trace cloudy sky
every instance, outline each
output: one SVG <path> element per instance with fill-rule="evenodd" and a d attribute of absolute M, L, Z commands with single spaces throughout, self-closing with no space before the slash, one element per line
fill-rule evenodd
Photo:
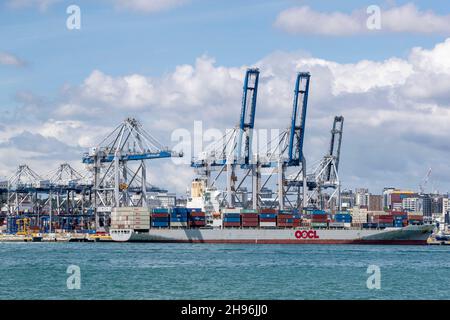
<path fill-rule="evenodd" d="M 284 128 L 288 126 L 296 71 L 308 71 L 312 73 L 305 142 L 305 155 L 309 163 L 315 162 L 327 151 L 333 117 L 338 114 L 345 117 L 344 138 L 341 159 L 341 177 L 345 188 L 366 187 L 378 194 L 385 185 L 416 189 L 430 167 L 434 170 L 428 187 L 447 193 L 450 188 L 450 7 L 443 1 L 301 1 L 126 0 L 71 1 L 59 0 L 3 0 L 0 6 L 0 176 L 9 176 L 19 164 L 26 163 L 42 175 L 66 161 L 81 169 L 81 154 L 97 143 L 127 116 L 135 117 L 164 144 L 173 147 L 177 142 L 170 139 L 174 130 L 182 128 L 193 131 L 194 121 L 202 121 L 204 129 L 233 127 L 239 119 L 243 77 L 247 67 L 259 67 L 261 71 L 256 126 L 260 128 Z M 188 165 L 175 165 L 169 160 L 158 160 L 150 163 L 149 175 L 153 184 L 183 193 L 194 174 Z M 81 30 L 68 30 L 66 8 L 74 3 L 81 8 Z M 381 29 L 369 29 L 367 7 L 377 5 L 381 10 Z"/>

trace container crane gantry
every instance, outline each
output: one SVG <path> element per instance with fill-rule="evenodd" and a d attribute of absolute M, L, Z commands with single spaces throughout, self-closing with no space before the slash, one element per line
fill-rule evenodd
<path fill-rule="evenodd" d="M 241 110 L 240 116 L 238 124 L 234 129 L 229 131 L 223 136 L 221 140 L 211 146 L 196 159 L 191 162 L 191 167 L 196 168 L 206 182 L 206 187 L 213 187 L 223 172 L 226 172 L 226 192 L 222 202 L 229 207 L 234 207 L 238 201 L 241 206 L 246 205 L 237 199 L 237 194 L 248 176 L 255 171 L 256 164 L 253 158 L 252 141 L 255 122 L 256 108 L 259 77 L 259 69 L 255 68 L 248 68 L 245 74 Z M 243 169 L 245 172 L 239 180 L 236 173 L 237 168 Z M 219 171 L 215 178 L 211 181 L 211 171 L 217 169 Z M 252 194 L 257 193 L 256 189 L 252 189 Z"/>
<path fill-rule="evenodd" d="M 184 154 L 175 152 L 163 146 L 151 135 L 145 130 L 139 121 L 133 118 L 127 118 L 96 146 L 83 156 L 83 163 L 87 165 L 88 169 L 92 171 L 93 181 L 93 190 L 94 194 L 93 207 L 96 217 L 96 225 L 99 226 L 99 206 L 105 212 L 110 212 L 112 207 L 131 206 L 147 207 L 147 193 L 149 186 L 147 182 L 146 160 L 175 157 L 182 157 Z"/>

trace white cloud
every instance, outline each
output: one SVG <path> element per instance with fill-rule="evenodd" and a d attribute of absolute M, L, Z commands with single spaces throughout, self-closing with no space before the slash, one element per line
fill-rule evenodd
<path fill-rule="evenodd" d="M 346 64 L 317 58 L 301 52 L 275 52 L 254 63 L 261 70 L 256 121 L 256 128 L 286 128 L 289 124 L 296 71 L 310 71 L 312 76 L 305 144 L 305 153 L 309 164 L 318 159 L 326 152 L 333 117 L 340 114 L 345 117 L 344 139 L 341 166 L 341 175 L 346 186 L 368 185 L 378 192 L 385 183 L 414 188 L 428 167 L 441 168 L 443 159 L 450 157 L 447 140 L 450 135 L 450 96 L 446 87 L 450 80 L 450 66 L 446 58 L 450 52 L 450 38 L 431 49 L 413 48 L 407 59 L 391 58 L 381 61 L 364 60 Z M 4 126 L 0 132 L 0 142 L 5 150 L 15 156 L 14 166 L 21 162 L 29 162 L 39 170 L 50 165 L 38 160 L 39 152 L 20 151 L 28 139 L 72 150 L 86 150 L 97 143 L 127 116 L 134 116 L 142 122 L 145 128 L 164 144 L 173 146 L 177 143 L 169 141 L 172 131 L 178 128 L 192 129 L 194 120 L 203 120 L 203 129 L 214 128 L 223 129 L 232 127 L 237 123 L 240 112 L 243 76 L 247 66 L 227 67 L 219 66 L 211 57 L 201 56 L 194 63 L 177 66 L 174 70 L 159 77 L 136 74 L 112 76 L 98 70 L 92 71 L 81 84 L 65 87 L 57 97 L 50 99 L 39 99 L 28 94 L 18 95 L 22 104 L 19 111 L 25 111 L 27 118 L 23 120 L 23 112 L 10 119 L 1 119 Z M 166 160 L 152 162 L 148 167 L 152 184 L 183 194 L 195 172 L 188 165 L 180 166 Z M 443 185 L 449 188 L 450 168 L 442 168 L 438 177 Z M 11 159 L 4 159 L 3 167 L 12 165 Z"/>
<path fill-rule="evenodd" d="M 116 6 L 120 9 L 126 9 L 138 12 L 150 13 L 162 11 L 174 8 L 185 4 L 188 0 L 113 0 Z"/>
<path fill-rule="evenodd" d="M 24 66 L 25 64 L 25 62 L 16 56 L 9 53 L 4 52 L 0 52 L 0 65 L 20 66 Z"/>
<path fill-rule="evenodd" d="M 365 9 L 356 10 L 349 14 L 340 12 L 322 12 L 316 11 L 306 6 L 289 8 L 283 11 L 278 15 L 274 24 L 277 28 L 293 34 L 306 34 L 336 36 L 343 36 L 375 33 L 367 28 L 366 24 L 368 17 L 372 14 L 367 14 Z M 380 32 L 397 33 L 417 33 L 426 34 L 435 33 L 450 34 L 450 15 L 438 15 L 431 11 L 420 11 L 413 3 L 409 3 L 402 6 L 385 9 L 381 9 L 381 28 Z"/>

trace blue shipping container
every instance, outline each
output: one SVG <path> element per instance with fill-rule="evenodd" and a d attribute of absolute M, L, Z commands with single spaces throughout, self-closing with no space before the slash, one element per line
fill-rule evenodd
<path fill-rule="evenodd" d="M 240 222 L 240 218 L 224 218 L 223 221 L 226 222 Z"/>
<path fill-rule="evenodd" d="M 152 226 L 155 227 L 168 227 L 169 224 L 166 222 L 152 222 Z"/>
<path fill-rule="evenodd" d="M 262 218 L 276 218 L 277 216 L 277 214 L 273 213 L 275 214 L 269 213 L 261 213 L 260 216 Z"/>
<path fill-rule="evenodd" d="M 226 213 L 225 212 L 224 217 L 232 217 L 237 218 L 235 217 L 240 217 L 240 213 Z"/>
<path fill-rule="evenodd" d="M 151 211 L 154 213 L 169 213 L 170 211 L 170 209 L 168 208 L 155 208 Z"/>

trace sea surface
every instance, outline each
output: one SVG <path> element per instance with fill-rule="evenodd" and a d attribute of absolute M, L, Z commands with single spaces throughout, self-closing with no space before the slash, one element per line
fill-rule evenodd
<path fill-rule="evenodd" d="M 428 246 L 309 245 L 158 244 L 144 243 L 0 243 L 0 299 L 450 299 L 450 247 Z M 379 269 L 379 282 L 373 279 L 378 273 L 366 273 L 371 265 Z M 368 289 L 367 282 L 369 278 L 370 288 L 379 284 L 379 288 Z"/>

